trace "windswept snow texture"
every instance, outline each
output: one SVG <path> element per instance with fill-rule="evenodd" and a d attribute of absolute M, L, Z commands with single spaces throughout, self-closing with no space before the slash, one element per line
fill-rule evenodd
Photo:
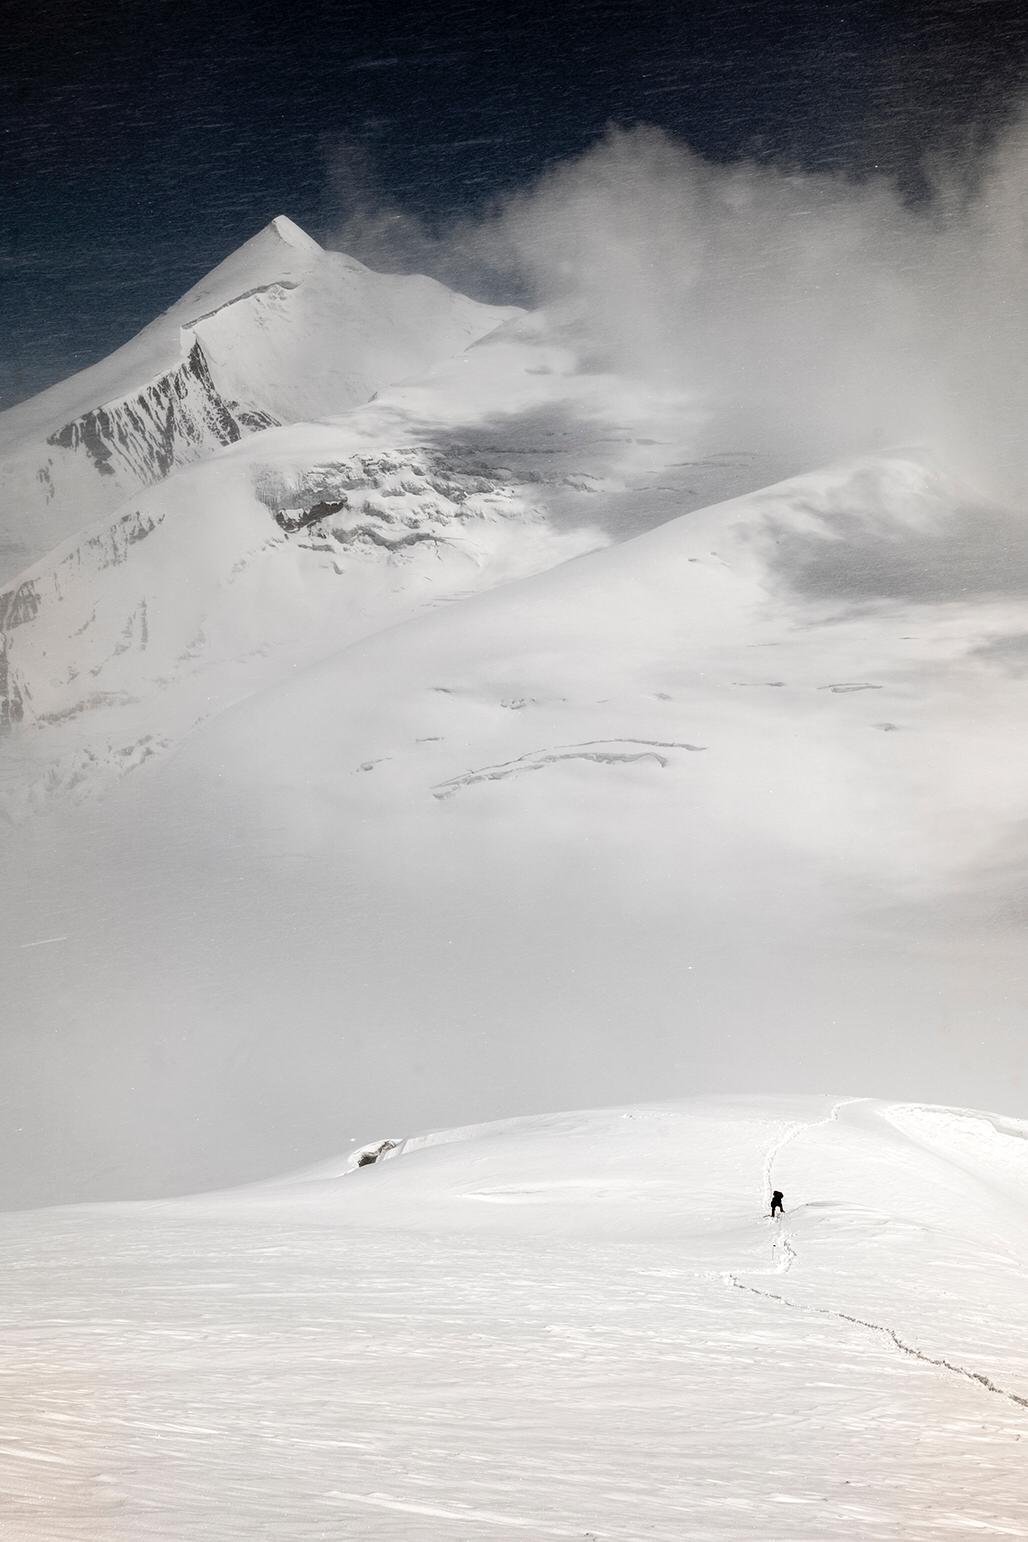
<path fill-rule="evenodd" d="M 492 1539 L 698 1542 L 889 1542 L 1028 1535 L 1024 1455 L 1028 1432 L 1028 1125 L 963 1110 L 823 1097 L 694 1100 L 516 1120 L 409 1140 L 363 1169 L 350 1156 L 282 1182 L 186 1202 L 31 1212 L 0 1220 L 4 1432 L 0 1447 L 4 1542 L 246 1542 L 260 1534 L 291 1542 L 326 1536 L 373 1542 L 488 1542 Z M 768 1220 L 769 1184 L 785 1191 L 785 1219 Z"/>

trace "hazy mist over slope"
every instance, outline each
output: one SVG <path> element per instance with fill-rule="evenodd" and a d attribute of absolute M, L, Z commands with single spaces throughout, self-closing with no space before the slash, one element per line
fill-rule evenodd
<path fill-rule="evenodd" d="M 977 157 L 926 164 L 933 195 L 915 204 L 886 179 L 822 175 L 750 163 L 712 164 L 660 129 L 612 129 L 590 151 L 564 161 L 478 218 L 436 230 L 379 197 L 372 160 L 359 145 L 337 148 L 331 178 L 344 214 L 332 243 L 383 269 L 434 271 L 448 282 L 490 298 L 527 299 L 577 321 L 583 361 L 701 394 L 725 439 L 777 450 L 809 466 L 854 451 L 911 442 L 927 444 L 983 492 L 1016 499 L 1028 488 L 1028 461 L 1023 424 L 1028 418 L 1028 253 L 1028 122 L 1022 114 Z"/>

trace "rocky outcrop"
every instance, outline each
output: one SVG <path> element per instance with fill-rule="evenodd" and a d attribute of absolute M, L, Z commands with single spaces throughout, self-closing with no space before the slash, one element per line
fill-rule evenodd
<path fill-rule="evenodd" d="M 0 732 L 7 730 L 14 724 L 20 722 L 24 714 L 24 706 L 21 690 L 16 680 L 12 676 L 9 666 L 6 639 L 0 634 Z"/>
<path fill-rule="evenodd" d="M 442 540 L 463 522 L 505 512 L 514 496 L 513 487 L 482 457 L 453 446 L 446 452 L 425 446 L 353 456 L 330 464 L 315 465 L 286 479 L 271 467 L 258 477 L 255 490 L 281 530 L 290 535 L 303 534 L 321 542 L 323 551 L 342 550 L 361 544 L 396 551 L 422 542 Z"/>
<path fill-rule="evenodd" d="M 338 513 L 347 505 L 347 499 L 343 498 L 333 502 L 324 500 L 315 503 L 309 510 L 299 510 L 294 513 L 283 511 L 276 511 L 274 516 L 281 529 L 288 534 L 295 533 L 325 518 Z"/>
<path fill-rule="evenodd" d="M 377 1164 L 400 1146 L 401 1142 L 393 1139 L 387 1139 L 368 1146 L 364 1146 L 353 1153 L 353 1160 L 354 1170 Z"/>
<path fill-rule="evenodd" d="M 53 447 L 81 453 L 100 476 L 117 476 L 124 482 L 148 487 L 166 476 L 178 465 L 200 459 L 211 451 L 239 440 L 244 435 L 275 425 L 275 420 L 266 414 L 225 401 L 215 385 L 201 343 L 194 341 L 183 363 L 124 400 L 93 409 L 49 436 L 47 443 Z"/>

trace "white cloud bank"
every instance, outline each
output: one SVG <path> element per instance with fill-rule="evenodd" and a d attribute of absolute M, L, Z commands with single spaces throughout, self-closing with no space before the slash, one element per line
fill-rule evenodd
<path fill-rule="evenodd" d="M 696 389 L 723 435 L 812 465 L 854 451 L 911 442 L 928 444 L 985 493 L 1016 501 L 1028 483 L 1024 427 L 1028 413 L 1028 120 L 1021 118 L 971 170 L 952 164 L 936 168 L 933 200 L 913 207 L 890 182 L 791 172 L 747 163 L 715 166 L 655 128 L 614 129 L 584 154 L 560 164 L 477 219 L 462 220 L 440 233 L 379 197 L 368 156 L 352 147 L 339 151 L 332 174 L 345 215 L 333 241 L 376 267 L 425 270 L 491 298 L 527 298 L 578 324 L 585 359 L 676 388 Z"/>

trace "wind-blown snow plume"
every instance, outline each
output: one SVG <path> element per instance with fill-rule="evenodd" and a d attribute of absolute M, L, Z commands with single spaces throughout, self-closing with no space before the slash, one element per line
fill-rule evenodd
<path fill-rule="evenodd" d="M 1013 500 L 1028 485 L 1028 455 L 1023 428 L 1028 408 L 1028 120 L 1021 118 L 974 166 L 938 165 L 932 198 L 914 206 L 886 178 L 859 180 L 751 165 L 714 166 L 654 128 L 614 129 L 584 154 L 559 164 L 477 220 L 460 220 L 442 235 L 376 197 L 368 160 L 341 154 L 334 174 L 347 215 L 334 241 L 379 267 L 425 267 L 488 297 L 532 298 L 575 327 L 583 359 L 695 393 L 709 414 L 712 439 L 774 448 L 808 465 L 855 451 L 912 441 L 929 444 L 983 491 Z"/>

